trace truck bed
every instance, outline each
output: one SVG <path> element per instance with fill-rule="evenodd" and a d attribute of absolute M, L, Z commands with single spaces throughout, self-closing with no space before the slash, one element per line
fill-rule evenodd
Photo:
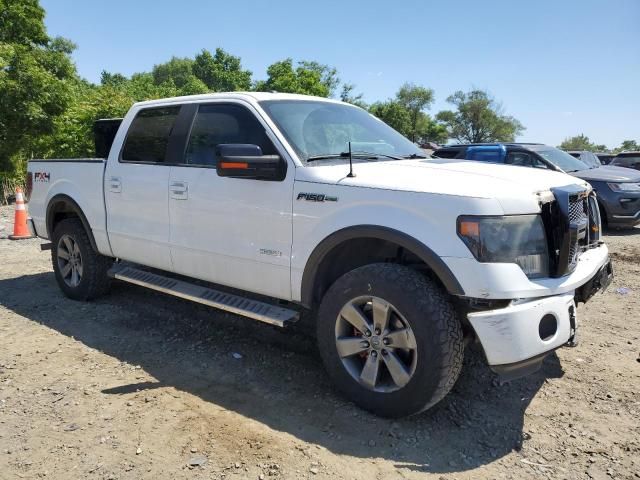
<path fill-rule="evenodd" d="M 59 159 L 38 159 L 30 160 L 28 164 L 28 174 L 31 178 L 32 184 L 29 200 L 29 214 L 33 219 L 36 232 L 41 238 L 49 238 L 50 233 L 47 229 L 46 220 L 47 214 L 46 209 L 54 197 L 65 197 L 82 205 L 82 210 L 92 230 L 98 249 L 106 253 L 110 252 L 106 229 L 106 220 L 103 191 L 106 158 L 61 158 Z"/>

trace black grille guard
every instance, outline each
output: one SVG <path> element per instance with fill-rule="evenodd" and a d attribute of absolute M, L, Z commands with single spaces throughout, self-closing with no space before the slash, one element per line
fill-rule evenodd
<path fill-rule="evenodd" d="M 601 222 L 595 193 L 577 185 L 568 185 L 550 189 L 556 200 L 542 205 L 541 204 L 543 222 L 546 230 L 550 261 L 550 272 L 552 277 L 559 277 L 569 274 L 575 270 L 580 254 L 585 250 L 600 244 L 600 236 Z"/>

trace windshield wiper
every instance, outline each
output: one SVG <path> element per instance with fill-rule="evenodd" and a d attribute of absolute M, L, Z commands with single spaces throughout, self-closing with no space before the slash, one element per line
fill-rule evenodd
<path fill-rule="evenodd" d="M 426 159 L 430 157 L 428 157 L 424 155 L 420 155 L 415 153 L 411 153 L 413 154 L 403 156 L 402 158 L 405 159 Z M 438 157 L 433 157 L 436 158 Z"/>
<path fill-rule="evenodd" d="M 388 158 L 395 160 L 400 160 L 403 158 L 396 156 L 378 153 L 359 151 L 350 153 L 353 158 L 364 159 L 370 159 L 374 160 L 381 157 Z M 307 158 L 306 161 L 309 162 L 326 159 L 349 158 L 349 152 L 342 152 L 338 154 L 331 154 L 315 155 Z"/>

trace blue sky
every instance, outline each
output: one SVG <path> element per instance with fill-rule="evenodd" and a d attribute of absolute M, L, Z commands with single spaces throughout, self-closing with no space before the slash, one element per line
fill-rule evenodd
<path fill-rule="evenodd" d="M 437 99 L 430 113 L 447 108 L 446 97 L 456 90 L 477 87 L 489 90 L 503 105 L 507 114 L 515 116 L 528 128 L 518 140 L 558 144 L 566 137 L 584 132 L 593 141 L 615 147 L 624 139 L 640 139 L 640 0 L 541 0 L 537 1 L 495 0 L 386 1 L 370 0 L 279 1 L 135 0 L 40 0 L 47 13 L 46 22 L 50 35 L 63 35 L 79 45 L 74 56 L 80 75 L 96 83 L 102 70 L 127 74 L 147 70 L 173 56 L 194 56 L 199 50 L 220 47 L 242 58 L 243 65 L 254 72 L 254 79 L 264 78 L 267 65 L 287 57 L 319 61 L 337 67 L 343 80 L 354 84 L 369 102 L 391 98 L 405 80 L 433 88 Z"/>

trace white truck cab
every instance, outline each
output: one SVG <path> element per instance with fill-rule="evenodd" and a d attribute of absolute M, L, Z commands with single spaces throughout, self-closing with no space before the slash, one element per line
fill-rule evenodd
<path fill-rule="evenodd" d="M 51 240 L 53 268 L 62 291 L 73 299 L 88 300 L 107 292 L 110 280 L 116 278 L 281 326 L 295 321 L 304 307 L 316 313 L 318 344 L 328 373 L 339 389 L 360 406 L 383 416 L 404 416 L 431 407 L 448 393 L 459 375 L 466 339 L 479 340 L 491 368 L 508 380 L 537 370 L 547 353 L 576 340 L 577 306 L 610 283 L 612 272 L 607 248 L 600 239 L 600 222 L 595 196 L 586 182 L 562 173 L 466 161 L 429 158 L 401 135 L 359 107 L 332 100 L 298 95 L 250 92 L 201 95 L 135 103 L 119 126 L 107 158 L 29 161 L 31 227 L 36 235 Z"/>

